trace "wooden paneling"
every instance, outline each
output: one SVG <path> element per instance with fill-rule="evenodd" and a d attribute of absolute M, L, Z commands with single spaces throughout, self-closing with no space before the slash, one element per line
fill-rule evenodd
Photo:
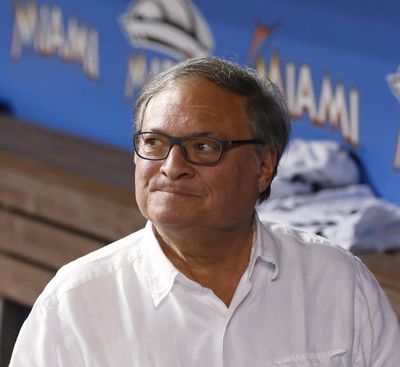
<path fill-rule="evenodd" d="M 0 115 L 0 296 L 30 306 L 57 269 L 66 263 L 143 227 L 145 221 L 137 207 L 134 196 L 134 166 L 131 152 L 69 135 L 30 124 L 6 115 Z"/>
<path fill-rule="evenodd" d="M 382 286 L 391 289 L 398 290 L 400 293 L 400 253 L 387 254 L 377 253 L 372 253 L 368 254 L 364 254 L 359 256 L 362 260 L 375 275 Z"/>
<path fill-rule="evenodd" d="M 56 270 L 64 264 L 99 248 L 107 243 L 100 242 L 57 227 L 12 213 L 0 209 L 0 253 L 6 254 L 18 258 L 24 258 L 26 262 L 30 262 L 46 269 Z"/>
<path fill-rule="evenodd" d="M 5 114 L 0 115 L 0 151 L 7 152 L 16 157 L 28 158 L 46 165 L 59 168 L 63 171 L 74 173 L 79 176 L 88 177 L 100 182 L 105 182 L 117 187 L 133 190 L 133 149 L 129 151 L 112 146 L 103 144 L 43 127 L 23 121 Z M 131 141 L 128 135 L 126 141 Z"/>
<path fill-rule="evenodd" d="M 23 305 L 31 306 L 49 281 L 55 273 L 50 271 L 41 269 L 41 268 L 0 254 L 0 297 L 10 299 Z"/>
<path fill-rule="evenodd" d="M 24 159 L 0 152 L 0 165 L 1 169 L 0 182 L 0 206 L 69 227 L 73 230 L 81 231 L 108 241 L 112 241 L 142 227 L 144 220 L 137 208 L 132 190 L 124 189 L 66 172 L 54 167 L 49 167 L 37 162 Z"/>
<path fill-rule="evenodd" d="M 383 288 L 400 320 L 400 252 L 388 254 L 382 253 L 373 253 L 358 255 L 362 260 L 374 274 Z"/>

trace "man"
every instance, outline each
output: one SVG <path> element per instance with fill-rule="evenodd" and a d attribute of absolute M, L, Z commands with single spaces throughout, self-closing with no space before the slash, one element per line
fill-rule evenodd
<path fill-rule="evenodd" d="M 137 204 L 148 221 L 146 228 L 62 268 L 40 296 L 20 333 L 10 366 L 15 367 L 197 366 L 286 366 L 319 366 L 396 367 L 400 360 L 400 332 L 396 317 L 380 287 L 362 263 L 347 252 L 331 246 L 322 238 L 275 224 L 259 222 L 254 208 L 257 201 L 268 198 L 270 184 L 289 136 L 288 116 L 281 98 L 273 85 L 262 80 L 253 72 L 217 58 L 201 58 L 186 61 L 159 75 L 148 84 L 137 101 L 135 118 L 136 132 L 134 136 L 136 169 L 135 176 Z"/>

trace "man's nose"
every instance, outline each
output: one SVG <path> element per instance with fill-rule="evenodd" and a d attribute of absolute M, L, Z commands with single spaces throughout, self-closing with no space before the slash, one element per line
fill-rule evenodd
<path fill-rule="evenodd" d="M 186 160 L 183 154 L 182 149 L 179 145 L 173 145 L 167 157 L 162 164 L 160 169 L 162 173 L 170 178 L 170 179 L 175 180 L 184 177 L 191 177 L 194 172 L 194 168 L 192 164 Z"/>

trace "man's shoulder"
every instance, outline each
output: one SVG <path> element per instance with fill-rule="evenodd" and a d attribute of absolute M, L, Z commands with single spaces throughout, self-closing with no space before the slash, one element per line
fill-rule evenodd
<path fill-rule="evenodd" d="M 277 255 L 277 269 L 279 270 L 278 277 L 284 282 L 291 284 L 298 284 L 299 289 L 303 289 L 304 292 L 313 292 L 313 290 L 329 290 L 340 297 L 347 292 L 349 296 L 354 293 L 368 272 L 364 271 L 364 266 L 358 258 L 348 251 L 333 244 L 328 240 L 323 237 L 284 225 L 264 222 L 263 227 L 266 233 L 265 240 L 273 241 Z M 267 242 L 264 246 L 268 246 Z"/>
<path fill-rule="evenodd" d="M 324 263 L 329 262 L 332 264 L 354 268 L 360 261 L 357 257 L 347 250 L 319 235 L 282 224 L 270 222 L 262 222 L 265 231 L 267 231 L 278 245 L 283 256 L 303 261 L 311 265 L 313 263 L 324 266 Z"/>
<path fill-rule="evenodd" d="M 57 300 L 66 293 L 85 284 L 107 276 L 111 276 L 119 270 L 132 265 L 136 260 L 141 258 L 142 254 L 142 248 L 141 243 L 146 229 L 142 229 L 75 260 L 61 267 L 53 278 L 47 285 L 39 298 L 40 301 L 47 302 Z"/>

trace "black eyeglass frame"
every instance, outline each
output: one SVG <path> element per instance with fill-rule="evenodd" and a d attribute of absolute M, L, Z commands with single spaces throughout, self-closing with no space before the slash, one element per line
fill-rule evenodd
<path fill-rule="evenodd" d="M 161 132 L 143 131 L 137 131 L 133 136 L 133 143 L 134 149 L 137 155 L 141 158 L 147 160 L 156 161 L 165 160 L 169 155 L 171 150 L 174 145 L 178 145 L 182 154 L 186 161 L 192 164 L 199 165 L 215 165 L 219 163 L 222 157 L 224 152 L 237 146 L 250 144 L 261 145 L 266 145 L 265 141 L 258 139 L 234 140 L 222 140 L 215 138 L 207 136 L 195 136 L 175 137 Z M 217 160 L 212 162 L 197 162 L 193 161 L 189 158 L 186 150 L 183 144 L 185 140 L 193 139 L 198 137 L 199 138 L 203 137 L 211 140 L 219 144 L 220 148 L 220 152 L 219 156 Z M 148 158 L 143 156 L 139 153 L 137 148 L 136 139 L 143 134 L 156 134 L 161 135 L 169 139 L 169 143 L 170 142 L 168 151 L 166 153 L 165 157 L 161 158 Z"/>

